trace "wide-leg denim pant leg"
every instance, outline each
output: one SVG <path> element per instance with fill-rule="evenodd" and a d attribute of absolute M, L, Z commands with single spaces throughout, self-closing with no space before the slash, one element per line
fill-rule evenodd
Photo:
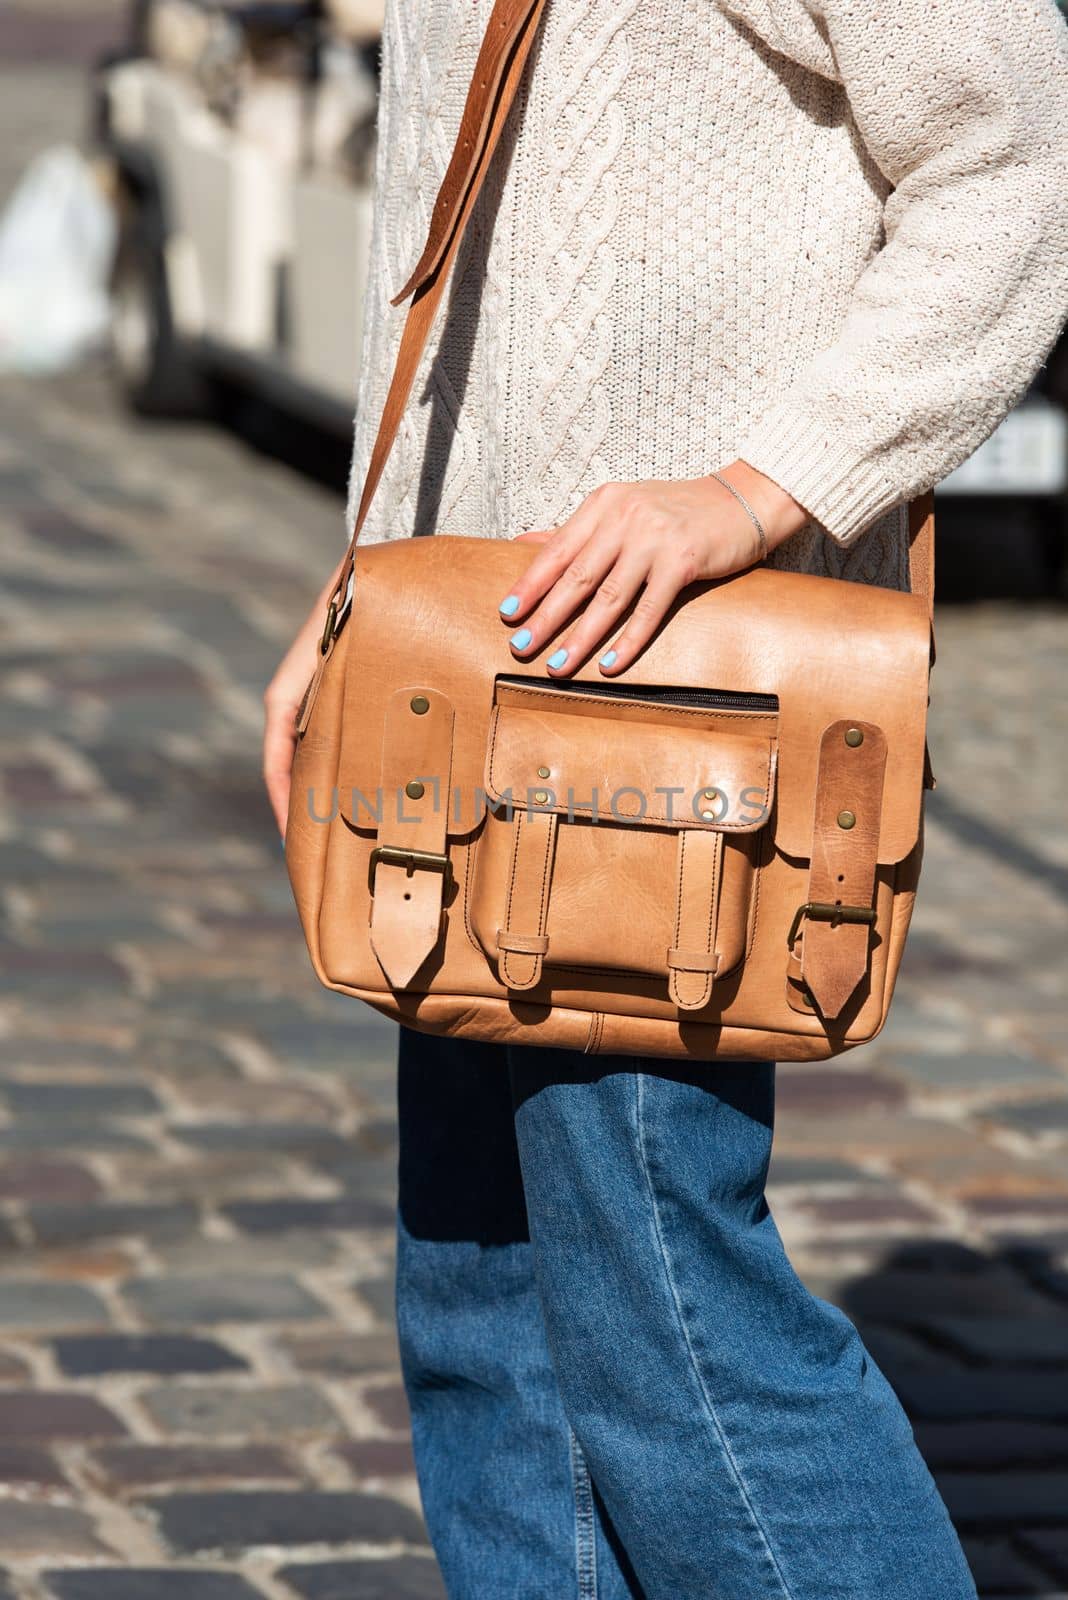
<path fill-rule="evenodd" d="M 399 1058 L 400 1186 L 397 1277 L 397 1315 L 403 1373 L 411 1411 L 413 1442 L 426 1521 L 451 1600 L 643 1600 L 612 1534 L 563 1405 L 550 1354 L 534 1272 L 515 1135 L 507 1053 L 503 1049 L 420 1036 L 402 1028 Z"/>
<path fill-rule="evenodd" d="M 791 1268 L 763 1195 L 772 1139 L 774 1068 L 769 1064 L 689 1064 L 520 1048 L 494 1049 L 408 1037 L 402 1049 L 402 1244 L 398 1288 L 402 1349 L 428 1520 L 453 1600 L 639 1594 L 657 1600 L 974 1600 L 975 1590 L 957 1539 L 898 1402 L 846 1316 L 808 1292 Z M 436 1081 L 441 1145 L 462 1150 L 445 1086 L 453 1071 L 473 1073 L 502 1105 L 493 1070 L 509 1082 L 522 1196 L 531 1241 L 522 1264 L 509 1245 L 413 1235 L 404 1197 L 412 1127 L 424 1118 L 420 1085 Z M 595 1573 L 575 1562 L 575 1530 L 584 1524 L 573 1475 L 559 1466 L 566 1435 L 570 1459 L 589 1473 Z M 552 1561 L 562 1530 L 568 1554 L 551 1579 L 540 1575 L 536 1545 Z M 495 1457 L 510 1480 L 489 1501 L 479 1498 Z M 503 1395 L 510 1420 L 526 1414 L 525 1441 L 516 1439 L 499 1413 Z M 502 1115 L 496 1160 L 510 1160 Z M 420 1179 L 425 1198 L 433 1190 L 432 1158 Z"/>

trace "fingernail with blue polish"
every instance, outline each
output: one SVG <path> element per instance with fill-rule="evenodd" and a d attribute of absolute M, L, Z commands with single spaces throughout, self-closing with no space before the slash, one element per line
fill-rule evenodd
<path fill-rule="evenodd" d="M 526 648 L 531 641 L 532 636 L 530 628 L 520 628 L 511 638 L 510 642 L 513 647 L 521 650 Z"/>
<path fill-rule="evenodd" d="M 549 668 L 556 670 L 563 666 L 566 662 L 568 658 L 568 651 L 564 648 L 559 648 L 549 656 L 546 663 Z"/>
<path fill-rule="evenodd" d="M 519 598 L 515 595 L 509 595 L 500 603 L 499 608 L 500 613 L 506 617 L 510 617 L 514 615 L 519 606 Z"/>
<path fill-rule="evenodd" d="M 610 648 L 600 660 L 599 665 L 604 668 L 609 668 L 614 665 L 617 659 L 617 651 Z"/>

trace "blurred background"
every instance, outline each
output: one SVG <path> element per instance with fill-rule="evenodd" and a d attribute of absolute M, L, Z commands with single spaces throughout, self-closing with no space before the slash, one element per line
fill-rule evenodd
<path fill-rule="evenodd" d="M 394 1150 L 391 1026 L 314 983 L 258 776 L 261 690 L 340 549 L 369 216 L 380 17 L 375 1 L 0 0 L 0 1570 L 0 1600 L 441 1600 L 418 1509 L 391 1326 Z M 1065 736 L 1068 731 L 1068 352 L 1063 341 L 1021 406 L 939 493 L 939 599 L 926 874 L 891 1022 L 876 1044 L 834 1065 L 784 1067 L 770 1201 L 799 1270 L 813 1289 L 849 1310 L 902 1398 L 965 1542 L 983 1596 L 1068 1596 L 1068 855 Z"/>

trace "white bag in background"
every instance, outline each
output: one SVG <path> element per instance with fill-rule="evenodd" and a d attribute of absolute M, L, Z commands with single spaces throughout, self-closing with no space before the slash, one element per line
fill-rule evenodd
<path fill-rule="evenodd" d="M 73 146 L 60 146 L 35 157 L 20 180 L 0 221 L 0 371 L 55 372 L 68 366 L 103 337 L 109 320 L 107 285 L 115 247 L 116 221 L 87 162 Z"/>

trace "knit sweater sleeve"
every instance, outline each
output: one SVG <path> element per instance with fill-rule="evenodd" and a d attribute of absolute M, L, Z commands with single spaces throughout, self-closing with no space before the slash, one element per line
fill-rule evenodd
<path fill-rule="evenodd" d="M 940 481 L 990 434 L 1027 387 L 1058 334 L 1068 308 L 1068 32 L 1050 0 L 725 0 L 724 7 L 777 51 L 842 84 L 860 138 L 888 183 L 884 242 L 855 284 L 838 334 L 755 419 L 737 455 L 786 489 L 835 540 L 847 546 L 885 511 Z"/>

